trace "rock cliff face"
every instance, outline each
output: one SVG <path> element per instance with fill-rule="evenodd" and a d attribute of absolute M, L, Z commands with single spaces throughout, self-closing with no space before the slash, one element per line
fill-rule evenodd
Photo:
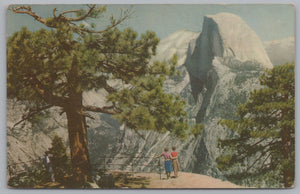
<path fill-rule="evenodd" d="M 158 55 L 151 60 L 168 60 L 175 52 L 178 57 L 178 64 L 177 69 L 181 72 L 180 76 L 170 77 L 166 82 L 165 91 L 180 94 L 187 102 L 187 110 L 191 123 L 203 123 L 205 127 L 204 131 L 196 137 L 192 136 L 185 140 L 178 139 L 168 134 L 160 134 L 153 132 L 142 131 L 138 134 L 120 124 L 110 116 L 105 114 L 93 114 L 94 120 L 88 119 L 88 137 L 91 161 L 94 167 L 103 167 L 104 161 L 115 164 L 105 167 L 117 169 L 154 172 L 159 170 L 157 166 L 158 160 L 151 157 L 161 153 L 165 147 L 176 146 L 179 153 L 181 171 L 199 173 L 215 177 L 222 178 L 222 174 L 216 167 L 215 159 L 221 151 L 217 147 L 218 138 L 233 135 L 228 131 L 217 124 L 220 119 L 230 119 L 235 118 L 234 113 L 237 109 L 237 102 L 244 103 L 247 99 L 249 92 L 259 87 L 258 77 L 265 68 L 272 68 L 272 65 L 260 40 L 253 30 L 239 17 L 229 13 L 222 13 L 212 16 L 205 16 L 201 34 L 184 30 L 177 31 L 161 41 L 157 49 Z M 7 108 L 8 116 L 7 121 L 8 131 L 8 163 L 35 158 L 43 153 L 50 145 L 50 138 L 55 132 L 67 139 L 66 121 L 64 117 L 45 118 L 44 123 L 37 127 L 45 130 L 33 130 L 32 126 L 28 124 L 24 126 L 30 133 L 17 133 L 16 129 L 11 130 L 12 125 L 20 119 L 21 113 L 14 115 L 15 109 L 21 109 L 21 104 L 13 107 L 14 101 L 9 99 Z M 105 104 L 104 91 L 88 92 L 84 94 L 84 103 L 94 105 Z M 53 109 L 51 113 L 59 113 L 59 110 Z M 112 157 L 104 160 L 103 156 Z M 139 157 L 134 159 L 125 157 Z M 51 128 L 51 131 L 45 129 Z M 23 153 L 27 154 L 26 158 Z"/>
<path fill-rule="evenodd" d="M 215 160 L 221 151 L 217 147 L 218 139 L 227 136 L 231 136 L 230 132 L 218 125 L 219 119 L 234 119 L 237 108 L 237 102 L 244 103 L 247 99 L 249 92 L 259 87 L 258 77 L 265 68 L 272 68 L 272 65 L 265 51 L 262 43 L 253 30 L 251 30 L 243 20 L 237 16 L 226 13 L 222 13 L 212 16 L 205 16 L 203 27 L 201 34 L 195 41 L 190 43 L 185 64 L 190 76 L 190 82 L 192 93 L 197 109 L 194 115 L 197 123 L 204 123 L 205 129 L 200 139 L 201 144 L 197 150 L 200 165 L 192 171 L 218 177 L 222 176 L 216 167 Z"/>

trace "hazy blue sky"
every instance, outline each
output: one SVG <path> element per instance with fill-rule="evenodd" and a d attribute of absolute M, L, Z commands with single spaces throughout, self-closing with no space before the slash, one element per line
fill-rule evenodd
<path fill-rule="evenodd" d="M 286 38 L 294 35 L 295 16 L 294 9 L 291 5 L 284 5 L 280 4 L 268 5 L 259 4 L 255 5 L 241 5 L 206 5 L 134 5 L 133 9 L 134 11 L 133 15 L 119 27 L 122 28 L 130 27 L 137 31 L 139 34 L 148 30 L 156 31 L 157 36 L 163 38 L 180 29 L 186 29 L 191 31 L 200 32 L 202 28 L 203 16 L 216 14 L 222 12 L 227 12 L 235 14 L 241 17 L 258 35 L 262 41 Z M 25 25 L 30 29 L 35 30 L 43 26 L 33 20 L 30 16 L 19 14 L 15 14 L 8 10 L 7 15 L 7 31 L 8 35 L 19 29 Z M 37 13 L 44 17 L 51 16 L 53 8 L 57 7 L 59 11 L 70 9 L 78 8 L 78 6 L 66 5 L 32 5 L 32 9 Z M 121 7 L 125 8 L 129 8 L 129 5 L 108 5 L 106 15 L 108 19 L 111 14 L 119 15 Z M 92 21 L 95 23 L 103 24 L 104 19 L 99 21 Z"/>

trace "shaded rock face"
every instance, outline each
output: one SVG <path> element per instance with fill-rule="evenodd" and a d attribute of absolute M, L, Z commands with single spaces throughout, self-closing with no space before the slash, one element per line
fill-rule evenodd
<path fill-rule="evenodd" d="M 193 172 L 207 174 L 216 177 L 223 177 L 216 167 L 215 159 L 219 155 L 221 151 L 217 146 L 219 138 L 223 138 L 232 135 L 230 131 L 222 128 L 217 122 L 222 119 L 232 119 L 236 118 L 237 104 L 246 102 L 249 92 L 259 87 L 259 82 L 258 78 L 265 68 L 273 68 L 260 40 L 255 33 L 242 19 L 234 15 L 225 13 L 221 13 L 213 16 L 205 16 L 202 31 L 197 39 L 190 42 L 185 63 L 185 66 L 189 74 L 191 90 L 194 102 L 189 105 L 196 107 L 193 113 L 197 123 L 202 123 L 206 126 L 200 138 L 200 144 L 195 147 L 194 154 L 196 158 Z"/>
<path fill-rule="evenodd" d="M 257 36 L 254 31 L 249 28 L 245 22 L 235 15 L 226 13 L 222 13 L 214 16 L 205 16 L 202 32 L 195 42 L 191 42 L 189 47 L 185 64 L 190 76 L 190 82 L 193 96 L 195 101 L 201 101 L 200 109 L 195 117 L 198 123 L 203 122 L 210 113 L 221 118 L 227 118 L 223 108 L 228 111 L 227 107 L 237 103 L 236 94 L 244 102 L 243 95 L 247 90 L 251 90 L 251 85 L 244 86 L 245 91 L 238 91 L 243 86 L 240 84 L 247 84 L 248 79 L 255 78 L 259 75 L 259 71 L 273 67 L 264 49 L 260 40 Z M 229 113 L 232 114 L 232 107 Z M 236 95 L 233 95 L 234 91 Z"/>
<path fill-rule="evenodd" d="M 25 106 L 20 102 L 18 102 L 13 99 L 7 99 L 7 163 L 8 167 L 7 172 L 7 179 L 10 173 L 14 174 L 15 173 L 25 169 L 30 168 L 35 164 L 39 163 L 42 164 L 42 161 L 35 161 L 35 163 L 32 161 L 39 159 L 44 153 L 47 150 L 51 147 L 51 140 L 55 134 L 59 135 L 67 144 L 68 140 L 67 141 L 68 137 L 66 125 L 66 119 L 64 115 L 60 117 L 53 117 L 50 115 L 58 115 L 61 111 L 58 109 L 51 109 L 49 114 L 42 115 L 45 116 L 34 124 L 27 121 L 15 126 L 16 123 L 22 119 L 22 115 L 27 112 L 24 111 Z"/>
<path fill-rule="evenodd" d="M 221 63 L 226 63 L 227 66 L 237 68 L 237 67 L 246 68 L 251 68 L 251 66 L 263 68 L 272 68 L 272 65 L 266 53 L 260 40 L 253 30 L 240 18 L 232 14 L 225 13 L 221 13 L 214 16 L 206 16 L 204 20 L 202 32 L 198 39 L 195 42 L 197 43 L 191 43 L 189 49 L 187 59 L 185 63 L 190 74 L 192 91 L 194 98 L 197 98 L 199 92 L 204 88 L 213 88 L 217 77 L 212 73 L 208 73 L 212 68 L 214 59 L 219 58 Z M 204 85 L 204 82 L 210 82 L 210 84 Z M 211 78 L 211 81 L 207 80 Z"/>
<path fill-rule="evenodd" d="M 157 55 L 152 60 L 168 60 L 176 53 L 178 57 L 178 64 L 177 69 L 181 72 L 180 76 L 170 77 L 166 82 L 165 91 L 178 94 L 187 101 L 187 110 L 191 124 L 202 123 L 206 126 L 201 135 L 195 136 L 190 136 L 186 139 L 178 139 L 168 133 L 162 134 L 151 131 L 142 131 L 136 132 L 119 123 L 109 115 L 96 113 L 90 113 L 96 120 L 87 119 L 90 159 L 94 168 L 103 168 L 106 161 L 106 168 L 115 169 L 154 172 L 160 172 L 159 159 L 152 158 L 163 152 L 163 148 L 175 146 L 179 154 L 180 167 L 182 171 L 198 173 L 223 178 L 222 174 L 216 167 L 215 159 L 222 151 L 217 147 L 218 139 L 233 135 L 230 131 L 222 128 L 217 122 L 221 119 L 231 119 L 236 118 L 235 114 L 238 102 L 244 103 L 252 90 L 260 87 L 258 79 L 263 70 L 273 67 L 265 51 L 261 42 L 253 30 L 239 17 L 231 14 L 222 13 L 214 16 L 206 16 L 201 34 L 184 30 L 177 31 L 161 41 L 157 49 Z M 59 110 L 53 109 L 51 113 L 56 116 L 52 118 L 45 118 L 44 124 L 41 129 L 52 127 L 50 131 L 40 130 L 35 130 L 34 134 L 18 134 L 11 130 L 12 125 L 21 118 L 21 113 L 14 116 L 14 112 L 22 107 L 21 105 L 13 106 L 14 102 L 9 100 L 7 109 L 8 115 L 8 138 L 8 162 L 11 163 L 27 159 L 17 150 L 26 149 L 27 158 L 34 158 L 42 154 L 44 150 L 50 147 L 50 139 L 56 133 L 63 137 L 68 145 L 67 136 L 66 121 L 64 116 L 59 116 Z M 85 92 L 84 97 L 84 104 L 96 105 L 100 106 L 105 104 L 105 92 L 101 90 L 97 92 Z M 31 124 L 26 124 L 23 129 L 33 130 Z M 29 141 L 31 145 L 44 145 L 33 148 L 27 145 Z"/>

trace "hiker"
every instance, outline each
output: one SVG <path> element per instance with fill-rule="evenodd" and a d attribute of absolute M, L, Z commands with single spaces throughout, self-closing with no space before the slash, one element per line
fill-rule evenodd
<path fill-rule="evenodd" d="M 48 172 L 50 173 L 52 183 L 53 182 L 55 182 L 54 174 L 53 172 L 52 165 L 51 161 L 49 157 L 49 153 L 47 150 L 44 154 L 43 159 L 44 164 Z"/>
<path fill-rule="evenodd" d="M 175 148 L 173 145 L 171 155 L 172 164 L 174 172 L 174 176 L 177 177 L 178 177 L 179 165 L 178 158 L 178 154 L 176 150 L 176 146 Z"/>
<path fill-rule="evenodd" d="M 169 152 L 168 154 L 168 148 L 165 148 L 163 153 L 158 156 L 157 156 L 153 158 L 158 158 L 162 156 L 164 156 L 165 162 L 164 164 L 166 173 L 167 175 L 167 179 L 171 178 L 170 177 L 171 171 L 173 170 L 172 165 L 171 156 Z"/>

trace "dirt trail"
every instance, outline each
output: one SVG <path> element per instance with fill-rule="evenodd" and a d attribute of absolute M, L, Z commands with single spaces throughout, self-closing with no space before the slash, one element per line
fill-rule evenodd
<path fill-rule="evenodd" d="M 174 189 L 178 188 L 185 189 L 209 188 L 245 188 L 247 187 L 239 186 L 227 181 L 222 181 L 222 180 L 203 175 L 183 172 L 179 172 L 179 177 L 175 178 L 166 179 L 166 175 L 162 174 L 162 179 L 160 179 L 160 175 L 157 173 L 136 173 L 132 176 L 128 176 L 127 181 L 125 181 L 125 174 L 118 172 L 114 172 L 115 183 L 115 187 L 109 189 L 115 189 L 119 188 L 128 189 L 147 188 L 152 189 L 150 188 L 167 189 Z M 69 188 L 64 185 L 57 183 L 45 183 L 47 184 L 38 185 L 33 188 Z M 99 188 L 96 183 L 92 183 L 92 188 Z"/>
<path fill-rule="evenodd" d="M 245 187 L 233 184 L 233 183 L 227 181 L 223 181 L 218 179 L 203 175 L 197 174 L 180 172 L 179 177 L 175 178 L 168 179 L 167 180 L 165 175 L 162 175 L 162 180 L 160 180 L 160 178 L 159 174 L 151 173 L 141 173 L 135 174 L 135 177 L 145 177 L 150 180 L 149 181 L 147 185 L 144 186 L 147 188 L 245 188 Z"/>

